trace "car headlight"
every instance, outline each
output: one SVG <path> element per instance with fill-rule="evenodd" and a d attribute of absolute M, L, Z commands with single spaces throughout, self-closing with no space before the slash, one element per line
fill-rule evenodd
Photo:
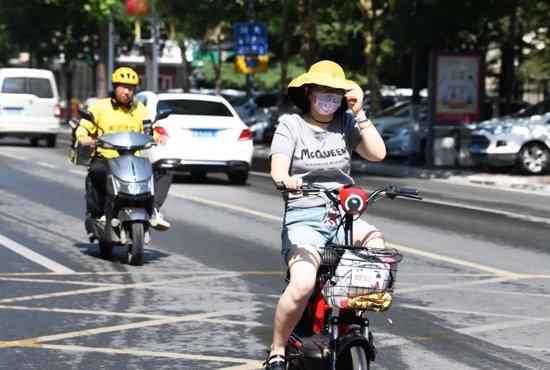
<path fill-rule="evenodd" d="M 148 193 L 154 194 L 153 176 L 148 180 L 143 181 L 139 182 L 126 182 L 111 176 L 111 183 L 115 194 L 121 193 L 133 195 Z"/>

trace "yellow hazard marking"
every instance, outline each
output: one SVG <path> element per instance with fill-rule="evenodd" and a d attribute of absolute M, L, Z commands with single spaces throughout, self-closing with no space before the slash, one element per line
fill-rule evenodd
<path fill-rule="evenodd" d="M 212 273 L 206 274 L 202 276 L 196 276 L 184 278 L 145 282 L 129 284 L 111 284 L 94 288 L 90 288 L 66 291 L 40 294 L 18 297 L 0 299 L 0 304 L 19 302 L 33 300 L 70 296 L 118 290 L 140 288 L 156 288 L 160 285 L 165 285 L 179 283 L 187 283 L 215 279 L 238 277 L 244 275 L 261 275 L 276 274 L 273 272 L 250 272 L 245 271 L 241 272 L 234 272 Z"/>
<path fill-rule="evenodd" d="M 72 345 L 46 344 L 20 341 L 22 343 L 17 347 L 31 347 L 65 351 L 94 352 L 110 354 L 120 354 L 141 356 L 156 357 L 202 361 L 238 363 L 243 363 L 252 365 L 255 367 L 249 367 L 246 369 L 255 369 L 261 367 L 261 362 L 257 360 L 223 356 L 187 354 L 172 352 L 150 351 L 139 349 L 121 349 L 113 348 L 91 347 Z M 0 348 L 2 344 L 0 341 Z"/>

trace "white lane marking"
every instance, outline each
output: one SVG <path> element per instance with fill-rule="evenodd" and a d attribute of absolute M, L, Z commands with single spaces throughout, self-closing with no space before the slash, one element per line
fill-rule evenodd
<path fill-rule="evenodd" d="M 170 195 L 198 203 L 205 204 L 213 206 L 227 209 L 235 211 L 254 216 L 263 217 L 261 218 L 278 221 L 282 221 L 284 219 L 280 216 L 277 216 L 243 207 L 229 204 L 218 201 L 192 196 L 177 193 L 173 193 Z"/>
<path fill-rule="evenodd" d="M 421 256 L 427 258 L 431 259 L 438 260 L 460 266 L 474 269 L 498 275 L 505 276 L 509 276 L 514 277 L 519 275 L 505 270 L 495 268 L 488 266 L 459 259 L 442 255 L 405 246 L 388 242 L 385 244 L 391 248 L 395 248 L 401 252 L 405 252 Z"/>
<path fill-rule="evenodd" d="M 489 284 L 493 284 L 515 280 L 522 279 L 522 277 L 496 277 L 496 278 L 471 281 L 455 283 L 446 284 L 428 285 L 424 285 L 407 288 L 401 288 L 398 290 L 399 294 L 409 293 L 421 291 L 430 291 L 438 289 L 444 289 L 469 286 L 484 285 Z"/>
<path fill-rule="evenodd" d="M 3 152 L 2 151 L 1 156 L 22 161 L 26 161 L 29 159 L 26 157 L 24 157 L 16 154 Z"/>
<path fill-rule="evenodd" d="M 493 317 L 506 318 L 526 320 L 532 320 L 547 321 L 549 318 L 539 318 L 528 316 L 523 316 L 515 314 L 504 314 L 492 312 L 467 310 L 445 308 L 429 307 L 407 304 L 396 304 L 396 307 L 400 307 L 410 309 L 421 311 L 432 312 L 453 313 L 471 316 L 470 315 L 486 317 Z"/>
<path fill-rule="evenodd" d="M 466 182 L 459 181 L 451 179 L 452 180 L 446 180 L 433 178 L 429 180 L 432 181 L 447 184 L 461 185 L 465 186 L 495 190 L 495 185 L 484 184 L 473 182 L 471 181 L 477 181 L 471 179 Z M 534 190 L 517 188 L 511 187 L 499 187 L 499 190 L 502 190 L 510 192 L 530 194 L 531 195 L 535 195 L 550 196 L 549 192 L 538 191 Z"/>
<path fill-rule="evenodd" d="M 533 319 L 513 320 L 508 320 L 504 322 L 495 323 L 491 324 L 481 325 L 458 329 L 453 329 L 462 334 L 470 335 L 473 334 L 486 332 L 491 331 L 507 329 L 518 327 L 522 327 L 530 325 L 534 325 L 547 322 L 550 322 L 550 318 L 531 318 Z"/>
<path fill-rule="evenodd" d="M 254 171 L 249 171 L 249 175 L 250 174 L 257 176 L 269 178 L 270 176 L 270 174 L 262 172 Z"/>
<path fill-rule="evenodd" d="M 428 199 L 424 198 L 421 202 L 432 204 L 465 209 L 481 212 L 494 214 L 524 221 L 541 223 L 550 224 L 550 218 L 536 216 L 516 213 L 482 207 L 464 204 L 445 201 L 440 200 Z M 413 199 L 401 198 L 408 201 L 418 201 Z"/>
<path fill-rule="evenodd" d="M 75 272 L 75 271 L 52 260 L 35 252 L 12 240 L 0 234 L 0 244 L 9 249 L 28 259 L 33 262 L 42 266 L 53 272 L 71 274 Z"/>
<path fill-rule="evenodd" d="M 58 169 L 60 168 L 56 165 L 53 165 L 53 164 L 41 161 L 37 162 L 36 163 L 36 164 L 42 167 L 44 167 L 50 169 Z"/>
<path fill-rule="evenodd" d="M 87 174 L 86 171 L 76 170 L 77 169 L 72 169 L 68 171 L 69 173 L 79 175 L 85 175 Z"/>
<path fill-rule="evenodd" d="M 460 290 L 467 290 L 471 292 L 483 293 L 486 294 L 509 295 L 513 295 L 529 297 L 546 298 L 550 298 L 550 294 L 540 293 L 536 293 L 520 292 L 500 290 L 490 289 L 482 289 L 462 288 L 458 287 L 455 289 Z"/>
<path fill-rule="evenodd" d="M 501 345 L 499 346 L 503 347 L 519 351 L 526 351 L 545 352 L 549 352 L 550 354 L 550 347 L 544 348 L 545 347 L 540 347 L 520 346 L 515 346 L 505 345 Z"/>

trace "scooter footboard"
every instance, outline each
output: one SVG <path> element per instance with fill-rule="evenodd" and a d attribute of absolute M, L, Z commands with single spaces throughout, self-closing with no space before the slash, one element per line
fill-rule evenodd
<path fill-rule="evenodd" d="M 118 213 L 118 217 L 117 217 L 122 223 L 130 221 L 147 221 L 151 218 L 149 214 L 145 209 L 141 208 L 122 208 Z"/>

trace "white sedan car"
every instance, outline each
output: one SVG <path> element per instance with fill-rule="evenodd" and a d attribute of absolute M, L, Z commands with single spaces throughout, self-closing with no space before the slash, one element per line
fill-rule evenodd
<path fill-rule="evenodd" d="M 148 91 L 144 91 L 136 94 L 135 99 L 144 103 L 151 117 L 155 117 L 158 110 L 168 108 L 172 109 L 172 115 L 156 124 L 157 130 L 164 130 L 168 137 L 166 145 L 156 146 L 144 152 L 152 164 L 171 169 L 175 172 L 190 172 L 193 177 L 201 177 L 210 172 L 226 172 L 230 182 L 234 184 L 245 184 L 247 179 L 253 152 L 252 134 L 247 126 L 243 123 L 229 103 L 222 96 L 182 93 L 162 93 L 158 94 Z"/>

